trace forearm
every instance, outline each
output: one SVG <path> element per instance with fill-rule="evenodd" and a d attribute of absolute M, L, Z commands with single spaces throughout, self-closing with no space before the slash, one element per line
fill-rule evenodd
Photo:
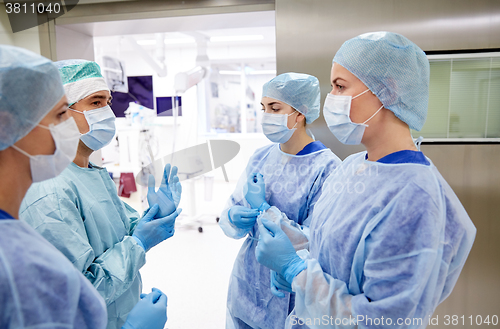
<path fill-rule="evenodd" d="M 306 321 L 309 319 L 310 323 L 319 325 L 308 325 L 312 329 L 325 327 L 320 322 L 325 319 L 338 318 L 342 319 L 348 319 L 353 318 L 351 301 L 353 296 L 349 294 L 346 284 L 343 281 L 335 279 L 323 271 L 317 260 L 313 259 L 306 260 L 307 268 L 296 276 L 292 283 L 292 289 L 296 293 L 295 302 L 295 310 L 297 317 Z M 336 328 L 357 328 L 351 324 L 337 326 Z M 349 321 L 344 320 L 344 324 Z"/>
<path fill-rule="evenodd" d="M 85 275 L 104 298 L 108 304 L 114 301 L 130 288 L 130 286 L 134 281 L 139 272 L 140 268 L 145 264 L 145 251 L 131 236 L 125 236 L 123 240 L 96 258 L 84 273 Z"/>

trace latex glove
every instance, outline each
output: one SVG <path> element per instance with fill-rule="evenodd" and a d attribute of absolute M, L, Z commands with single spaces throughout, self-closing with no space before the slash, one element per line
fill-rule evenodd
<path fill-rule="evenodd" d="M 256 258 L 261 264 L 275 271 L 283 276 L 287 282 L 291 284 L 296 275 L 306 268 L 305 262 L 297 254 L 292 244 L 287 236 L 279 226 L 265 218 L 261 218 L 259 225 L 260 239 L 255 250 Z"/>
<path fill-rule="evenodd" d="M 232 206 L 228 211 L 228 217 L 230 222 L 237 227 L 243 229 L 249 229 L 253 227 L 260 212 L 256 209 L 250 209 L 246 207 L 242 206 Z"/>
<path fill-rule="evenodd" d="M 291 286 L 286 280 L 285 278 L 276 272 L 272 270 L 270 270 L 271 286 L 271 292 L 276 296 L 280 298 L 284 298 L 285 294 L 278 290 L 282 290 L 291 293 L 293 293 Z"/>
<path fill-rule="evenodd" d="M 171 170 L 171 165 L 167 164 L 164 169 L 164 173 L 161 184 L 157 192 L 155 189 L 155 179 L 153 175 L 149 175 L 148 182 L 148 188 L 147 199 L 150 207 L 154 204 L 158 204 L 160 208 L 158 215 L 158 217 L 165 217 L 173 213 L 177 207 L 180 201 L 182 192 L 182 188 L 177 175 L 177 167 L 175 166 Z"/>
<path fill-rule="evenodd" d="M 175 210 L 171 215 L 161 218 L 155 219 L 159 210 L 159 206 L 155 203 L 139 222 L 134 231 L 133 236 L 144 249 L 146 251 L 163 241 L 173 236 L 175 232 L 174 226 L 177 216 L 181 213 L 182 209 Z"/>
<path fill-rule="evenodd" d="M 257 209 L 260 211 L 264 211 L 271 207 L 268 204 L 265 199 L 265 185 L 264 180 L 262 174 L 258 173 L 253 173 L 248 176 L 247 182 L 245 188 L 246 192 L 245 194 L 245 198 L 250 205 L 253 209 Z"/>
<path fill-rule="evenodd" d="M 163 329 L 167 320 L 167 296 L 158 289 L 157 288 L 153 288 L 151 293 L 147 294 L 141 294 L 141 299 L 131 311 L 129 314 L 125 323 L 122 327 L 122 329 Z"/>

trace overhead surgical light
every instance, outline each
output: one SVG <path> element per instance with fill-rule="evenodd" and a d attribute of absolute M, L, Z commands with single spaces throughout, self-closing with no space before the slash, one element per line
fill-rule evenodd
<path fill-rule="evenodd" d="M 244 41 L 254 41 L 263 40 L 265 36 L 261 35 L 235 35 L 231 36 L 216 36 L 210 37 L 210 42 L 225 42 Z"/>
<path fill-rule="evenodd" d="M 166 38 L 163 43 L 167 45 L 188 44 L 195 44 L 196 41 L 192 38 L 169 38 L 171 39 Z M 144 46 L 156 45 L 157 44 L 156 40 L 150 39 L 147 39 L 143 40 L 137 40 L 137 44 Z"/>

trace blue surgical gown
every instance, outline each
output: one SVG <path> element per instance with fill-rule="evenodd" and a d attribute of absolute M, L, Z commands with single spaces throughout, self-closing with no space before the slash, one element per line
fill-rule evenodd
<path fill-rule="evenodd" d="M 476 230 L 460 201 L 429 159 L 426 164 L 419 160 L 414 163 L 374 162 L 366 160 L 366 151 L 348 157 L 325 182 L 322 194 L 316 205 L 310 227 L 310 253 L 306 258 L 307 269 L 296 275 L 291 288 L 296 292 L 295 311 L 287 321 L 287 329 L 300 318 L 311 328 L 324 328 L 326 323 L 335 328 L 354 328 L 355 323 L 360 328 L 425 328 L 436 307 L 451 293 L 473 244 Z"/>
<path fill-rule="evenodd" d="M 135 210 L 119 199 L 116 187 L 106 170 L 91 164 L 90 168 L 82 168 L 73 163 L 55 178 L 39 183 L 33 184 L 22 203 L 20 211 L 20 218 L 29 224 L 67 257 L 75 267 L 85 275 L 104 298 L 107 306 L 108 316 L 108 329 L 121 328 L 129 312 L 139 300 L 142 286 L 139 270 L 145 263 L 145 252 L 131 236 L 140 216 Z"/>
<path fill-rule="evenodd" d="M 84 276 L 55 248 L 23 221 L 13 219 L 0 211 L 0 328 L 7 329 L 30 328 L 34 329 L 51 328 L 57 329 L 74 328 L 105 329 L 107 321 L 105 304 L 103 299 Z"/>
<path fill-rule="evenodd" d="M 258 224 L 248 230 L 243 230 L 234 226 L 229 222 L 227 214 L 229 208 L 235 205 L 240 205 L 250 207 L 244 197 L 243 189 L 249 174 L 259 172 L 263 175 L 266 189 L 266 201 L 300 226 L 307 228 L 316 203 L 321 194 L 321 186 L 328 176 L 340 163 L 340 159 L 324 146 L 317 148 L 319 142 L 314 142 L 314 145 L 309 146 L 310 152 L 304 152 L 300 155 L 290 155 L 281 151 L 278 144 L 274 144 L 258 149 L 250 159 L 248 164 L 226 206 L 220 217 L 219 224 L 227 236 L 238 239 L 248 235 L 235 261 L 230 281 L 228 294 L 226 328 L 257 328 L 282 329 L 289 313 L 293 308 L 293 297 L 287 292 L 285 298 L 278 298 L 271 293 L 270 286 L 270 273 L 269 269 L 259 264 L 255 257 L 255 249 L 257 242 L 250 237 L 258 238 Z"/>

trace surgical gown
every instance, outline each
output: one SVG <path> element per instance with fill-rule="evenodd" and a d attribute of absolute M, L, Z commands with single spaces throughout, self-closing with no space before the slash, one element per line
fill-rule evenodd
<path fill-rule="evenodd" d="M 220 217 L 219 224 L 227 236 L 238 239 L 250 234 L 243 244 L 235 261 L 230 281 L 228 294 L 226 328 L 257 328 L 282 329 L 289 313 L 293 308 L 293 298 L 289 293 L 285 293 L 285 298 L 278 298 L 271 293 L 270 286 L 270 270 L 258 263 L 255 257 L 255 249 L 257 242 L 250 237 L 258 238 L 258 224 L 248 230 L 243 230 L 234 226 L 229 222 L 227 214 L 229 208 L 235 205 L 240 205 L 250 207 L 244 197 L 244 192 L 243 188 L 249 174 L 259 172 L 263 175 L 266 189 L 266 200 L 268 204 L 275 207 L 307 231 L 315 205 L 321 193 L 321 186 L 330 173 L 341 163 L 340 159 L 324 146 L 305 154 L 299 155 L 290 155 L 281 151 L 278 144 L 271 144 L 256 151 L 250 159 L 248 164 L 226 206 Z M 307 244 L 302 247 L 307 248 Z"/>
<path fill-rule="evenodd" d="M 55 248 L 23 221 L 11 219 L 3 219 L 0 213 L 0 231 L 2 235 L 0 239 L 0 328 L 7 329 L 28 328 L 37 329 L 48 328 L 61 329 L 65 328 L 98 329 L 105 329 L 107 321 L 105 304 L 102 298 L 83 275 Z"/>
<path fill-rule="evenodd" d="M 65 255 L 91 282 L 105 300 L 108 312 L 108 329 L 121 328 L 128 314 L 138 301 L 142 288 L 142 283 L 139 270 L 145 263 L 145 252 L 131 236 L 136 225 L 140 219 L 139 214 L 118 197 L 116 187 L 106 170 L 91 164 L 90 168 L 82 168 L 73 163 L 57 177 L 40 183 L 33 184 L 22 203 L 19 217 L 29 223 L 32 227 Z"/>
<path fill-rule="evenodd" d="M 327 323 L 333 328 L 380 328 L 425 328 L 436 307 L 451 293 L 473 244 L 476 230 L 460 201 L 432 163 L 425 164 L 405 163 L 389 164 L 366 160 L 366 151 L 349 156 L 326 181 L 322 194 L 316 205 L 310 227 L 310 253 L 306 259 L 307 269 L 296 275 L 291 288 L 296 292 L 295 311 L 287 321 L 287 329 L 300 317 L 311 328 L 324 328 Z"/>

